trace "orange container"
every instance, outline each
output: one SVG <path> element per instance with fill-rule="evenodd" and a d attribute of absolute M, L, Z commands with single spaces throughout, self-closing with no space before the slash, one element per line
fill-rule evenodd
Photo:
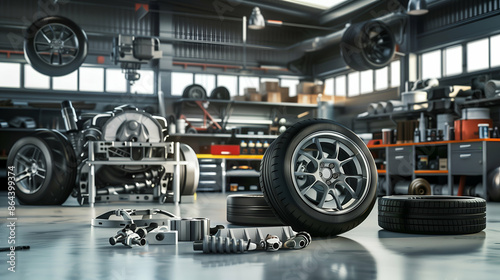
<path fill-rule="evenodd" d="M 468 120 L 457 120 L 454 122 L 455 130 L 455 140 L 479 139 L 479 135 L 478 124 L 483 123 L 488 123 L 492 128 L 493 123 L 491 119 L 470 119 Z"/>

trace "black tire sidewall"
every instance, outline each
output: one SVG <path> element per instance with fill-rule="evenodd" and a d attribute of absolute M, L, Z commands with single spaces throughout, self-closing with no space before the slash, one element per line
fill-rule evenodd
<path fill-rule="evenodd" d="M 24 43 L 25 59 L 31 64 L 34 69 L 43 74 L 50 76 L 64 76 L 78 69 L 85 60 L 88 52 L 88 40 L 84 31 L 74 22 L 66 18 L 58 16 L 50 16 L 48 17 L 42 18 L 34 22 L 27 30 Z M 79 47 L 78 54 L 72 62 L 63 66 L 56 66 L 50 65 L 41 60 L 37 55 L 34 46 L 34 41 L 36 33 L 47 24 L 55 24 L 55 23 L 67 26 L 69 28 L 74 32 L 79 43 Z"/>
<path fill-rule="evenodd" d="M 346 223 L 366 214 L 367 210 L 371 208 L 375 202 L 377 177 L 375 165 L 370 166 L 370 173 L 371 179 L 367 186 L 369 189 L 367 194 L 359 205 L 351 211 L 343 215 L 331 215 L 316 211 L 306 204 L 296 190 L 293 184 L 292 179 L 293 175 L 290 173 L 292 161 L 292 155 L 299 142 L 312 133 L 322 130 L 330 130 L 339 132 L 353 140 L 362 150 L 367 159 L 366 160 L 368 164 L 373 163 L 373 159 L 370 159 L 371 153 L 366 149 L 362 149 L 365 145 L 360 138 L 351 131 L 341 125 L 334 123 L 325 122 L 309 125 L 298 132 L 291 140 L 286 150 L 284 162 L 284 177 L 287 185 L 290 190 L 290 195 L 296 206 L 308 216 L 313 217 L 319 222 L 326 223 Z"/>
<path fill-rule="evenodd" d="M 363 47 L 364 43 L 362 43 L 368 39 L 368 34 L 371 26 L 378 25 L 390 35 L 392 42 L 395 42 L 394 36 L 389 27 L 382 22 L 377 20 L 369 21 L 352 25 L 344 32 L 340 46 L 341 50 L 341 55 L 348 66 L 355 70 L 360 71 L 371 69 L 379 69 L 384 67 L 391 62 L 392 58 L 387 60 L 385 63 L 377 64 L 372 62 L 367 56 Z M 392 46 L 392 57 L 394 56 L 395 50 L 395 45 Z"/>
<path fill-rule="evenodd" d="M 55 205 L 62 204 L 67 198 L 75 186 L 76 180 L 76 167 L 77 161 L 73 150 L 68 140 L 63 135 L 56 131 L 44 130 L 39 130 L 32 135 L 19 139 L 12 147 L 8 156 L 7 165 L 12 167 L 15 157 L 21 148 L 27 145 L 32 145 L 40 149 L 44 156 L 46 161 L 46 177 L 40 189 L 36 192 L 32 194 L 27 194 L 21 191 L 16 186 L 16 195 L 20 201 L 27 204 L 40 205 Z M 56 165 L 63 169 L 58 171 L 53 167 Z M 21 171 L 15 170 L 16 173 Z M 57 152 L 58 156 L 55 156 Z"/>
<path fill-rule="evenodd" d="M 43 200 L 46 195 L 47 190 L 52 180 L 52 174 L 53 174 L 51 161 L 52 162 L 53 157 L 52 152 L 48 147 L 48 143 L 37 137 L 29 136 L 20 139 L 13 145 L 9 153 L 7 162 L 7 166 L 14 166 L 14 161 L 15 157 L 21 149 L 28 145 L 34 146 L 39 149 L 42 153 L 45 159 L 46 169 L 46 176 L 40 189 L 34 193 L 29 194 L 23 193 L 16 185 L 15 193 L 17 198 L 23 202 L 29 204 L 35 204 L 39 201 Z M 15 173 L 22 172 L 19 170 L 15 170 Z"/>
<path fill-rule="evenodd" d="M 333 121 L 321 119 L 310 119 L 295 124 L 273 142 L 265 153 L 261 166 L 261 175 L 260 180 L 265 199 L 274 211 L 277 217 L 296 231 L 307 231 L 314 235 L 325 236 L 338 234 L 348 231 L 362 222 L 372 210 L 376 200 L 376 193 L 377 175 L 375 165 L 370 152 L 362 140 L 347 128 Z M 331 215 L 312 209 L 301 197 L 297 192 L 292 182 L 292 176 L 290 175 L 292 155 L 296 145 L 306 136 L 312 132 L 319 130 L 333 130 L 351 138 L 360 148 L 367 158 L 371 180 L 367 185 L 368 191 L 362 202 L 349 212 L 338 215 Z"/>

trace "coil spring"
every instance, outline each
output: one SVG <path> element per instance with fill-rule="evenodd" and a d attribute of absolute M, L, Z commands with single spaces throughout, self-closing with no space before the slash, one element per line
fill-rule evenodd
<path fill-rule="evenodd" d="M 205 235 L 203 241 L 195 242 L 194 247 L 195 250 L 203 250 L 204 253 L 238 253 L 248 251 L 251 243 L 251 240 L 246 241 L 242 239 L 237 239 L 226 237 L 220 237 Z"/>

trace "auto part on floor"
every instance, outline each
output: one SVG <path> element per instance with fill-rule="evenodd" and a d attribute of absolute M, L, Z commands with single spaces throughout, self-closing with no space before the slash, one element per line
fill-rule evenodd
<path fill-rule="evenodd" d="M 154 229 L 147 234 L 146 237 L 147 244 L 152 245 L 176 245 L 178 242 L 178 232 L 176 231 L 172 231 L 166 226 L 161 226 L 159 227 Z"/>
<path fill-rule="evenodd" d="M 339 234 L 347 231 L 357 226 L 368 216 L 374 205 L 376 198 L 377 174 L 374 159 L 363 141 L 353 132 L 345 127 L 333 121 L 321 119 L 309 119 L 295 124 L 273 141 L 267 150 L 261 163 L 260 184 L 266 200 L 283 223 L 290 226 L 297 231 L 306 231 L 315 236 L 326 236 Z"/>
<path fill-rule="evenodd" d="M 100 201 L 150 201 L 156 198 L 161 204 L 171 197 L 177 203 L 181 195 L 192 195 L 196 192 L 199 176 L 199 166 L 195 152 L 187 145 L 176 142 L 165 142 L 167 123 L 163 117 L 154 116 L 129 105 L 116 107 L 113 111 L 99 114 L 87 114 L 80 116 L 80 121 L 70 101 L 62 101 L 61 112 L 66 130 L 65 136 L 57 131 L 39 130 L 32 135 L 21 138 L 13 145 L 8 157 L 8 163 L 16 168 L 17 195 L 20 201 L 27 204 L 62 204 L 73 190 L 80 204 L 93 204 L 94 199 Z M 176 191 L 176 179 L 179 184 L 179 191 Z"/>
<path fill-rule="evenodd" d="M 407 195 L 405 196 L 386 196 L 379 199 L 378 208 L 378 222 L 379 226 L 387 230 L 396 232 L 420 234 L 467 234 L 480 232 L 486 228 L 486 202 L 484 199 L 464 196 L 429 196 Z"/>
<path fill-rule="evenodd" d="M 194 241 L 203 239 L 203 235 L 204 236 L 210 233 L 210 220 L 206 218 L 192 218 L 186 219 L 181 219 L 170 220 L 170 229 L 178 232 L 178 241 Z"/>
<path fill-rule="evenodd" d="M 221 229 L 213 236 L 206 235 L 202 240 L 195 241 L 192 248 L 196 251 L 202 251 L 205 253 L 235 253 L 258 249 L 268 251 L 276 251 L 281 248 L 292 249 L 302 249 L 308 246 L 312 240 L 311 236 L 306 232 L 295 233 L 291 227 L 284 226 L 284 227 L 241 228 Z M 285 242 L 280 241 L 285 239 Z"/>
<path fill-rule="evenodd" d="M 131 209 L 118 209 L 114 210 L 108 211 L 102 214 L 91 220 L 91 225 L 95 227 L 104 227 L 108 228 L 113 227 L 122 227 L 131 224 L 135 224 L 141 226 L 148 226 L 152 223 L 155 223 L 159 225 L 169 225 L 171 220 L 181 218 L 167 211 L 162 210 L 158 209 L 145 209 L 141 210 Z M 122 220 L 114 219 L 110 219 L 115 216 L 123 218 Z M 133 219 L 134 216 L 142 218 L 139 219 Z"/>
<path fill-rule="evenodd" d="M 115 236 L 109 238 L 109 242 L 112 246 L 118 243 L 122 243 L 124 245 L 129 247 L 138 246 L 143 246 L 146 244 L 146 240 L 142 236 L 137 233 L 137 226 L 134 224 L 128 224 L 130 225 L 126 225 L 123 229 L 119 230 Z"/>
<path fill-rule="evenodd" d="M 401 181 L 397 182 L 394 186 L 394 194 L 403 195 L 411 194 L 416 195 L 430 195 L 432 194 L 431 190 L 431 186 L 429 182 L 426 180 L 422 178 L 417 178 L 411 182 L 407 181 Z"/>
<path fill-rule="evenodd" d="M 205 253 L 236 253 L 254 250 L 257 249 L 257 245 L 249 240 L 237 239 L 226 237 L 220 237 L 205 235 L 203 240 L 198 240 L 193 243 L 193 249 L 196 251 L 202 251 Z"/>
<path fill-rule="evenodd" d="M 342 57 L 348 66 L 355 70 L 360 71 L 371 69 L 378 69 L 387 65 L 392 59 L 395 53 L 395 47 L 396 43 L 393 33 L 387 25 L 381 21 L 377 20 L 372 20 L 349 26 L 342 36 L 342 41 L 340 45 Z"/>
<path fill-rule="evenodd" d="M 131 84 L 140 79 L 140 74 L 136 71 L 140 69 L 142 64 L 147 64 L 152 60 L 161 58 L 163 53 L 160 49 L 160 42 L 158 38 L 150 37 L 144 37 L 124 35 L 119 34 L 118 37 L 113 38 L 113 50 L 111 55 L 112 61 L 116 64 L 120 64 L 121 68 L 125 73 L 125 77 Z"/>
<path fill-rule="evenodd" d="M 271 208 L 262 195 L 257 194 L 253 195 L 243 194 L 237 195 L 229 195 L 227 198 L 227 221 L 233 224 L 255 226 L 279 226 L 283 224 L 276 216 Z"/>
<path fill-rule="evenodd" d="M 91 225 L 97 227 L 121 227 L 132 224 L 147 227 L 157 223 L 157 226 L 167 226 L 172 231 L 177 231 L 178 241 L 194 241 L 203 239 L 203 236 L 210 234 L 210 220 L 206 218 L 181 218 L 167 211 L 158 209 L 148 209 L 144 210 L 128 209 L 119 209 L 106 212 L 91 220 Z M 122 218 L 121 220 L 111 219 L 114 215 Z M 133 219 L 133 216 L 142 217 L 139 219 Z"/>
<path fill-rule="evenodd" d="M 64 76 L 78 69 L 85 60 L 88 50 L 88 43 L 86 34 L 76 23 L 66 18 L 58 16 L 49 16 L 36 20 L 26 31 L 24 45 L 24 51 L 26 59 L 36 71 L 49 76 Z"/>

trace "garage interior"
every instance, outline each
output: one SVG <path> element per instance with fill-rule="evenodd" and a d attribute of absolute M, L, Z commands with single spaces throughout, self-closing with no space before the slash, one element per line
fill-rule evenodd
<path fill-rule="evenodd" d="M 329 1 L 283 0 L 140 1 L 6 0 L 0 2 L 0 205 L 2 209 L 0 278 L 5 279 L 126 279 L 130 278 L 195 279 L 206 276 L 227 279 L 496 279 L 500 262 L 500 131 L 500 0 L 333 0 Z"/>

